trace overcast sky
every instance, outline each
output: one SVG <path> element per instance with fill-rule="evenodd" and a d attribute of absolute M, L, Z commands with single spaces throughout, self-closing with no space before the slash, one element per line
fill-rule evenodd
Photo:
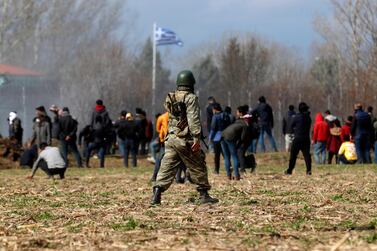
<path fill-rule="evenodd" d="M 186 52 L 191 48 L 206 41 L 211 41 L 222 38 L 225 33 L 234 32 L 250 32 L 255 33 L 264 38 L 282 43 L 287 46 L 296 48 L 304 57 L 308 54 L 312 41 L 320 39 L 313 28 L 313 19 L 318 16 L 327 16 L 331 14 L 331 8 L 329 0 L 129 0 L 128 5 L 136 15 L 134 36 L 142 42 L 146 37 L 151 35 L 153 22 L 156 22 L 158 26 L 174 30 L 184 42 L 185 46 L 181 48 L 174 46 L 170 49 L 172 54 L 181 54 Z"/>

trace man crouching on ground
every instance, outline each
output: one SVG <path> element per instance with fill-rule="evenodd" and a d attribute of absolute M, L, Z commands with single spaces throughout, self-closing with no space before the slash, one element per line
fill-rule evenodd
<path fill-rule="evenodd" d="M 53 178 L 54 175 L 59 175 L 60 179 L 64 179 L 64 175 L 66 170 L 66 164 L 60 153 L 59 149 L 56 147 L 51 147 L 46 144 L 48 143 L 41 143 L 39 146 L 39 155 L 33 166 L 31 175 L 26 178 L 31 179 L 34 177 L 34 176 L 38 168 L 40 168 L 47 174 L 49 178 Z"/>
<path fill-rule="evenodd" d="M 197 185 L 197 190 L 200 194 L 198 202 L 201 204 L 210 203 L 217 203 L 218 200 L 209 196 L 208 191 L 211 187 L 209 186 L 207 167 L 205 161 L 205 155 L 200 146 L 201 129 L 200 116 L 200 110 L 198 98 L 194 93 L 194 89 L 195 79 L 191 71 L 186 70 L 179 73 L 177 79 L 177 91 L 169 93 L 164 105 L 169 114 L 168 131 L 165 141 L 165 153 L 161 163 L 161 167 L 153 188 L 153 196 L 151 205 L 161 204 L 161 194 L 169 188 L 173 181 L 178 168 L 182 163 L 188 168 L 192 182 Z"/>

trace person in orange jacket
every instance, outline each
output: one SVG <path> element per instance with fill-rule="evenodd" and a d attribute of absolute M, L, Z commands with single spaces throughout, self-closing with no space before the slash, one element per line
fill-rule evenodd
<path fill-rule="evenodd" d="M 168 132 L 168 124 L 169 116 L 168 112 L 166 112 L 158 117 L 156 123 L 156 132 L 157 130 L 159 136 L 160 150 L 155 161 L 155 165 L 153 175 L 151 179 L 152 182 L 156 181 L 156 178 L 160 168 L 161 159 L 164 154 L 165 150 L 164 145 L 165 138 Z"/>

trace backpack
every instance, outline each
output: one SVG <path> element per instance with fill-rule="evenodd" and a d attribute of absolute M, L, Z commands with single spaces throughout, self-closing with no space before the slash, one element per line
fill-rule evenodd
<path fill-rule="evenodd" d="M 177 101 L 176 97 L 176 93 L 168 93 L 168 95 L 170 102 L 167 103 L 167 106 L 168 110 L 173 116 L 183 118 L 186 114 L 186 110 L 187 108 L 185 103 L 185 99 L 187 95 L 188 94 L 185 94 L 182 101 Z"/>
<path fill-rule="evenodd" d="M 95 117 L 93 128 L 94 134 L 97 137 L 105 137 L 105 132 L 106 128 L 105 123 L 103 118 L 104 117 L 99 114 Z"/>
<path fill-rule="evenodd" d="M 228 114 L 224 112 L 222 114 L 222 118 L 224 129 L 230 125 L 231 123 L 231 119 L 229 115 L 230 114 Z"/>
<path fill-rule="evenodd" d="M 178 128 L 183 132 L 188 125 L 187 117 L 187 113 L 186 111 L 187 109 L 185 101 L 187 94 L 187 93 L 184 95 L 182 100 L 178 101 L 176 97 L 176 93 L 168 93 L 169 102 L 168 100 L 165 104 L 165 106 L 169 113 L 179 121 L 177 125 Z"/>
<path fill-rule="evenodd" d="M 254 154 L 251 152 L 247 152 L 249 151 L 245 152 L 245 157 L 244 155 L 245 161 L 245 168 L 251 168 L 253 173 L 253 171 L 254 171 L 257 165 Z"/>

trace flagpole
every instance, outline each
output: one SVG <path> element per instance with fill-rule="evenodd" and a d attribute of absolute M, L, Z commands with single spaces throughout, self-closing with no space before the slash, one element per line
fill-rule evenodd
<path fill-rule="evenodd" d="M 152 112 L 151 116 L 153 117 L 155 115 L 156 99 L 156 40 L 155 35 L 156 27 L 156 23 L 154 23 L 153 26 L 153 47 L 153 53 L 152 72 Z"/>

